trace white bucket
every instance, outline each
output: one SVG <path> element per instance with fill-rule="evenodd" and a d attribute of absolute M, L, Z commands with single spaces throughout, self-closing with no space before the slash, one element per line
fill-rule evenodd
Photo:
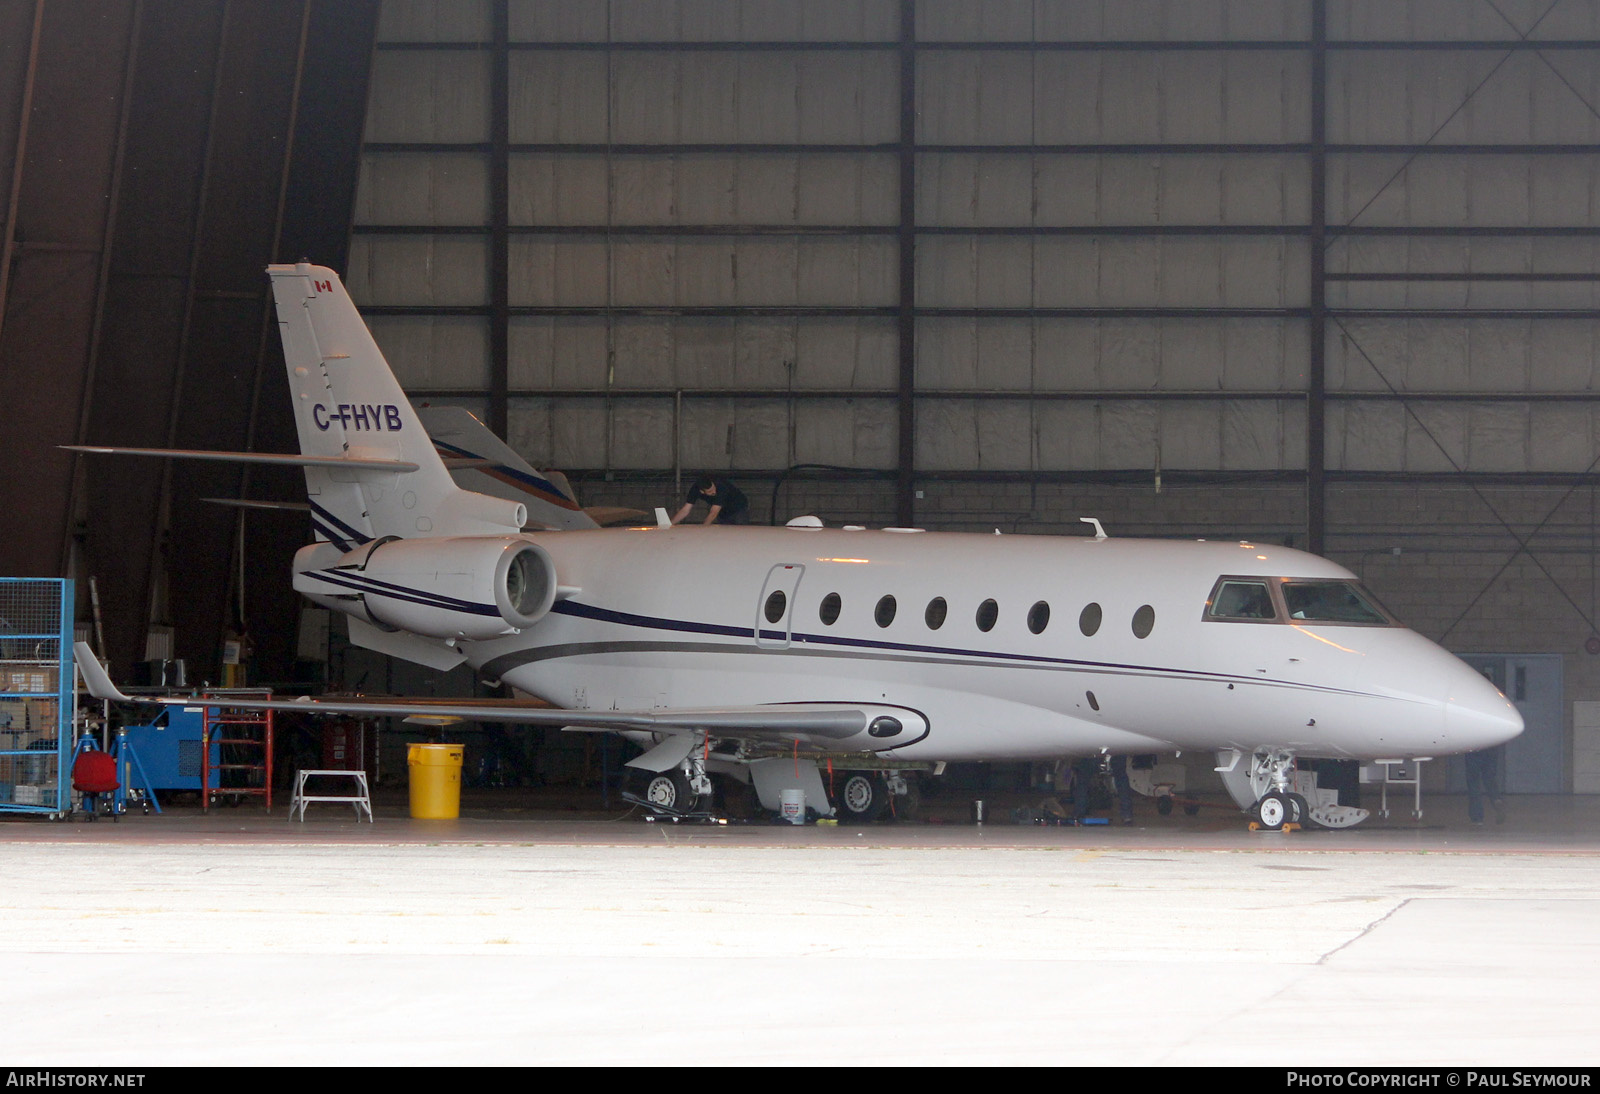
<path fill-rule="evenodd" d="M 780 815 L 783 821 L 798 825 L 805 823 L 805 797 L 804 790 L 800 788 L 786 788 L 780 791 Z"/>

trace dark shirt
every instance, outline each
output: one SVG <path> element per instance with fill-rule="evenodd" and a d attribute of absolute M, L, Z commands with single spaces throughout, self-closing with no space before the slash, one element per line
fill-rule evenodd
<path fill-rule="evenodd" d="M 749 522 L 749 503 L 744 493 L 725 479 L 718 478 L 713 480 L 715 495 L 702 493 L 698 487 L 692 487 L 687 496 L 687 501 L 690 505 L 703 501 L 712 506 L 722 506 L 716 524 L 744 524 Z"/>

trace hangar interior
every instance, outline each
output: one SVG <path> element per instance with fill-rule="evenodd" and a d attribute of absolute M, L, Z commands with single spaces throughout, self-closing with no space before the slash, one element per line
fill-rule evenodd
<path fill-rule="evenodd" d="M 13 524 L 4 572 L 96 577 L 113 666 L 169 655 L 215 673 L 224 634 L 249 628 L 264 680 L 318 672 L 320 626 L 278 579 L 305 534 L 303 518 L 206 508 L 200 496 L 293 498 L 293 476 L 91 463 L 53 448 L 73 441 L 291 451 L 294 439 L 261 266 L 304 256 L 338 267 L 413 400 L 469 407 L 537 467 L 562 468 L 588 505 L 674 506 L 695 473 L 717 470 L 745 487 L 757 519 L 1074 535 L 1094 516 L 1114 535 L 1256 538 L 1317 552 L 1349 567 L 1408 625 L 1482 667 L 1541 717 L 1506 755 L 1507 789 L 1527 793 L 1600 792 L 1600 422 L 1600 7 L 1574 0 L 443 0 L 191 0 L 157 8 L 126 0 L 0 0 L 3 270 L 0 277 L 0 408 L 20 456 L 0 487 Z M 343 651 L 333 674 L 438 692 L 457 685 Z"/>

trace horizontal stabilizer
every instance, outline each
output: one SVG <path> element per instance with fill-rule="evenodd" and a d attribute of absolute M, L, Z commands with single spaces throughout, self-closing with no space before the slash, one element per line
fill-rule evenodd
<path fill-rule="evenodd" d="M 309 512 L 311 507 L 308 502 L 215 498 L 201 498 L 200 500 L 208 503 L 237 508 L 261 510 L 278 510 L 302 512 Z"/>
<path fill-rule="evenodd" d="M 415 462 L 391 459 L 268 453 L 75 445 L 61 445 L 65 449 L 83 453 L 145 456 L 301 467 L 342 468 L 359 471 L 365 470 L 387 473 L 404 473 L 419 470 Z"/>

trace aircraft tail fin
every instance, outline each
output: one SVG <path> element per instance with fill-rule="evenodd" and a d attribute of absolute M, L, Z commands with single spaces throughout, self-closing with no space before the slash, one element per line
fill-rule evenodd
<path fill-rule="evenodd" d="M 269 267 L 301 450 L 305 456 L 399 461 L 416 465 L 416 470 L 377 475 L 334 466 L 304 467 L 316 536 L 348 550 L 374 538 L 501 534 L 520 531 L 528 518 L 523 502 L 462 489 L 452 478 L 340 280 L 333 270 L 303 262 Z"/>

